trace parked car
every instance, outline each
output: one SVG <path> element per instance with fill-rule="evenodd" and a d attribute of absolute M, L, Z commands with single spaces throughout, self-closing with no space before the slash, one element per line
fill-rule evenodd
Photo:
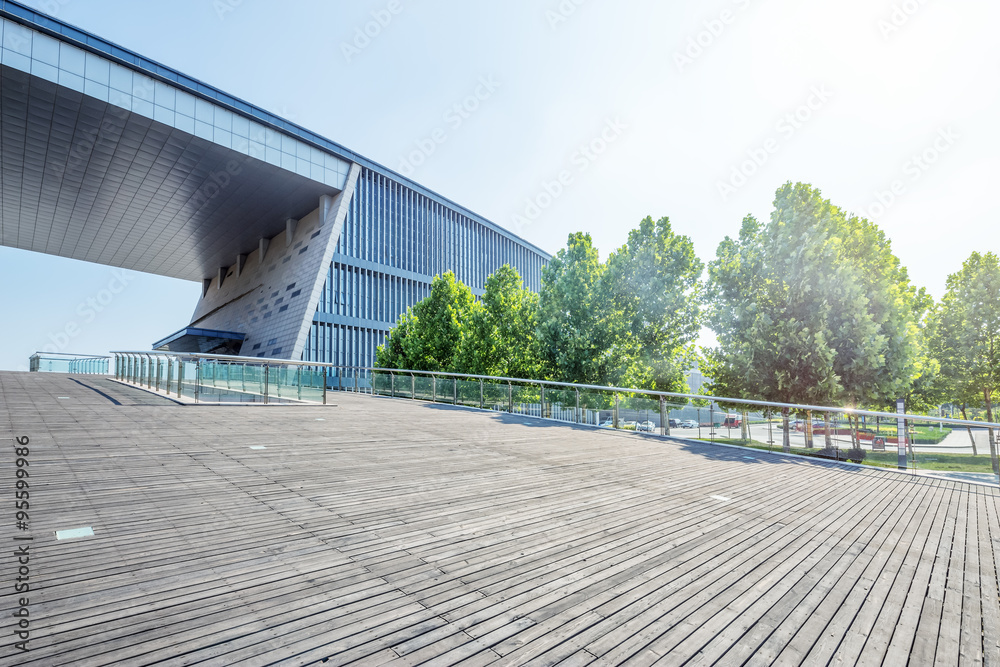
<path fill-rule="evenodd" d="M 805 432 L 806 420 L 796 420 L 794 423 L 794 429 L 801 432 Z M 825 423 L 821 420 L 813 420 L 812 423 L 813 430 L 821 429 L 825 428 Z"/>
<path fill-rule="evenodd" d="M 685 420 L 680 423 L 680 428 L 695 429 L 699 427 L 699 425 L 696 421 L 692 420 Z"/>
<path fill-rule="evenodd" d="M 639 431 L 649 432 L 653 432 L 656 430 L 656 426 L 653 422 L 649 421 L 645 421 L 638 424 L 637 429 Z"/>
<path fill-rule="evenodd" d="M 721 425 L 721 427 L 726 428 L 739 428 L 742 423 L 742 419 L 740 415 L 728 414 L 724 420 Z"/>
<path fill-rule="evenodd" d="M 614 427 L 614 423 L 613 419 L 606 419 L 605 421 L 601 422 L 599 426 L 601 427 L 612 428 Z"/>
<path fill-rule="evenodd" d="M 680 421 L 672 418 L 668 420 L 670 428 L 679 428 L 680 426 Z"/>

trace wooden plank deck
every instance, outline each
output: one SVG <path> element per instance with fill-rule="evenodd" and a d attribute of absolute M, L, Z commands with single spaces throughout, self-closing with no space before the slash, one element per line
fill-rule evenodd
<path fill-rule="evenodd" d="M 0 648 L 0 665 L 681 665 L 1000 665 L 1000 515 L 997 489 L 926 478 L 408 401 L 337 394 L 334 406 L 182 406 L 102 378 L 0 373 L 0 491 L 13 497 L 12 436 L 30 436 L 30 532 L 16 531 L 11 502 L 1 537 L 10 553 L 14 537 L 31 536 L 30 651 L 15 650 L 8 620 L 18 607 L 12 580 L 17 566 L 9 555 L 1 565 L 5 639 Z M 91 526 L 95 536 L 57 542 L 54 531 Z"/>

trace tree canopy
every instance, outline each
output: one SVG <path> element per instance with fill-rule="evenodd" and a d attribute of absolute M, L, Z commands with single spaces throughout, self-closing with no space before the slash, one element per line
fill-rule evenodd
<path fill-rule="evenodd" d="M 708 323 L 718 337 L 719 347 L 709 352 L 708 367 L 715 386 L 735 395 L 784 402 L 830 405 L 840 402 L 858 405 L 881 402 L 907 391 L 917 375 L 919 292 L 913 288 L 884 234 L 871 222 L 846 214 L 809 185 L 788 183 L 777 191 L 770 222 L 766 226 L 748 215 L 737 239 L 726 238 L 718 248 L 716 259 L 710 263 L 706 298 Z"/>
<path fill-rule="evenodd" d="M 947 291 L 933 318 L 933 339 L 931 345 L 937 355 L 948 392 L 961 404 L 981 405 L 985 407 L 988 421 L 994 422 L 993 401 L 1000 387 L 1000 262 L 995 254 L 973 252 L 960 271 L 948 277 Z M 990 428 L 989 441 L 994 473 L 1000 475 L 1000 469 L 994 432 Z"/>
<path fill-rule="evenodd" d="M 473 306 L 474 298 L 470 289 L 455 278 L 451 271 L 434 278 L 429 296 L 412 307 L 402 316 L 384 345 L 379 347 L 376 353 L 376 362 L 379 367 L 426 371 L 456 371 L 455 355 L 461 341 L 463 324 Z"/>

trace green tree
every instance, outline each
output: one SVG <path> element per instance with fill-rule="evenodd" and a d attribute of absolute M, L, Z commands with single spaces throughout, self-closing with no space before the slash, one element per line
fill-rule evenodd
<path fill-rule="evenodd" d="M 576 233 L 569 236 L 566 248 L 560 250 L 543 270 L 536 332 L 538 343 L 538 350 L 545 374 L 550 378 L 559 381 L 600 384 L 604 378 L 602 363 L 607 347 L 600 326 L 605 305 L 596 290 L 605 268 L 600 261 L 589 234 Z"/>
<path fill-rule="evenodd" d="M 745 218 L 738 239 L 726 238 L 719 246 L 715 260 L 710 263 L 706 298 L 708 322 L 718 337 L 718 348 L 706 354 L 714 386 L 750 397 L 778 402 L 828 405 L 844 401 L 863 406 L 909 388 L 915 374 L 915 293 L 883 234 L 868 221 L 848 216 L 809 185 L 788 183 L 777 191 L 770 222 L 765 226 L 752 217 Z M 789 448 L 787 409 L 785 413 L 785 449 Z"/>
<path fill-rule="evenodd" d="M 701 275 L 705 266 L 695 255 L 693 244 L 688 237 L 675 234 L 667 217 L 657 221 L 648 216 L 630 233 L 626 244 L 610 255 L 597 287 L 602 306 L 601 337 L 606 351 L 602 370 L 607 384 L 683 392 L 685 385 L 684 374 L 694 363 L 694 343 L 700 328 Z"/>
<path fill-rule="evenodd" d="M 454 274 L 450 271 L 442 276 L 436 276 L 432 283 L 430 295 L 412 307 L 402 316 L 386 342 L 376 353 L 376 362 L 379 367 L 427 371 L 454 371 L 457 352 L 462 336 L 462 327 L 474 302 L 473 294 L 467 286 L 456 280 Z"/>
<path fill-rule="evenodd" d="M 459 372 L 470 374 L 522 378 L 537 378 L 540 370 L 535 333 L 538 304 L 538 295 L 524 288 L 521 277 L 513 267 L 505 264 L 486 280 L 484 294 L 481 301 L 474 304 L 470 309 L 464 326 L 455 364 Z"/>
<path fill-rule="evenodd" d="M 980 402 L 985 407 L 987 421 L 993 422 L 993 399 L 1000 387 L 1000 262 L 994 253 L 981 254 L 975 251 L 964 264 L 962 270 L 950 276 L 947 281 L 947 290 L 935 318 L 935 337 L 934 348 L 954 400 L 963 406 Z M 989 430 L 989 444 L 994 474 L 1000 475 L 1000 467 L 994 429 Z"/>

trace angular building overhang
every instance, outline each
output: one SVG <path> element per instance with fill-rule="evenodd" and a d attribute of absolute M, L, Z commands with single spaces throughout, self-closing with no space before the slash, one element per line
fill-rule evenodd
<path fill-rule="evenodd" d="M 219 269 L 234 266 L 263 239 L 270 239 L 286 230 L 286 223 L 316 209 L 320 197 L 340 194 L 352 164 L 375 170 L 521 244 L 528 245 L 512 233 L 416 183 L 317 134 L 168 67 L 11 0 L 0 0 L 0 187 L 4 199 L 0 212 L 0 244 L 199 282 L 215 276 Z"/>
<path fill-rule="evenodd" d="M 246 335 L 242 333 L 211 330 L 192 327 L 187 327 L 153 344 L 152 350 L 180 353 L 216 354 L 234 356 L 239 356 Z"/>

